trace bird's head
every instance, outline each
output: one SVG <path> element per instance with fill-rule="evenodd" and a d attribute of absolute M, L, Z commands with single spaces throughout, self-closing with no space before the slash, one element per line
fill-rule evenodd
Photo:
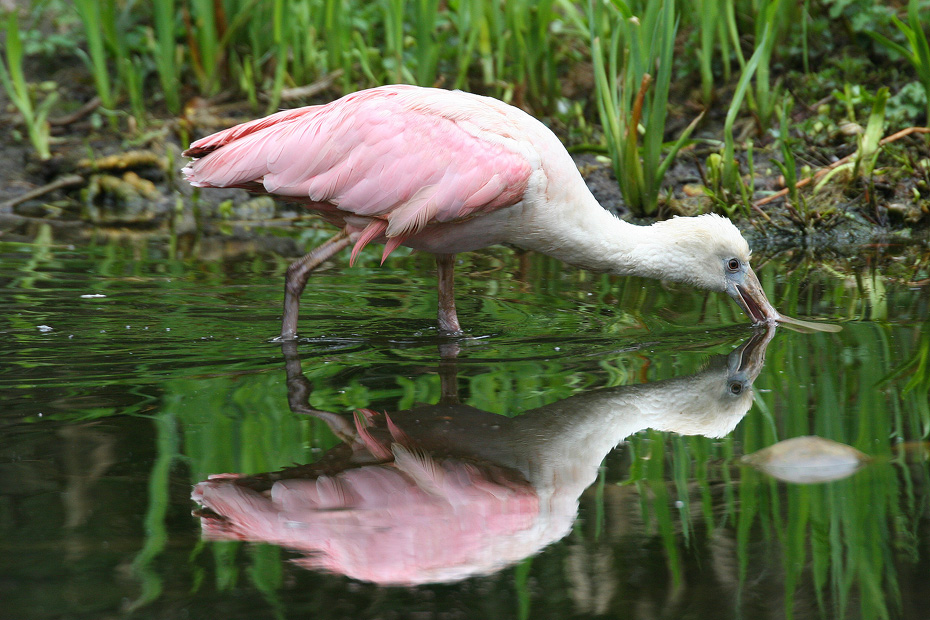
<path fill-rule="evenodd" d="M 748 244 L 739 231 L 728 219 L 712 214 L 694 217 L 681 217 L 657 223 L 652 226 L 663 240 L 664 254 L 653 259 L 662 263 L 667 279 L 684 282 L 700 288 L 727 293 L 736 301 L 755 323 L 773 323 L 782 317 L 769 302 L 757 277 L 750 266 L 750 250 Z"/>

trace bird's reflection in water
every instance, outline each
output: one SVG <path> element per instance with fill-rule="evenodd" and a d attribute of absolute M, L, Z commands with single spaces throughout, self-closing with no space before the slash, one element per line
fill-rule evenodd
<path fill-rule="evenodd" d="M 323 419 L 344 442 L 311 464 L 259 475 L 218 474 L 193 487 L 205 538 L 272 542 L 302 553 L 299 564 L 381 584 L 408 585 L 454 581 L 472 576 L 489 574 L 534 554 L 568 534 L 578 512 L 581 493 L 595 481 L 601 460 L 623 439 L 644 428 L 717 437 L 730 433 L 752 404 L 752 383 L 760 372 L 774 328 L 758 332 L 728 355 L 713 359 L 706 369 L 694 374 L 652 383 L 591 391 L 509 418 L 459 404 L 451 397 L 441 404 L 386 414 L 361 409 L 353 419 L 308 408 L 309 383 L 303 376 L 293 343 L 284 344 L 291 409 Z"/>

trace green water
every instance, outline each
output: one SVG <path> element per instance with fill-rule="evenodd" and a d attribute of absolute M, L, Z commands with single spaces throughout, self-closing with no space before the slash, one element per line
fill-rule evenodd
<path fill-rule="evenodd" d="M 0 618 L 712 618 L 925 618 L 930 604 L 930 367 L 930 290 L 926 248 L 864 248 L 851 258 L 823 260 L 797 253 L 753 258 L 773 305 L 790 315 L 842 322 L 839 334 L 800 334 L 779 328 L 768 345 L 747 412 L 683 427 L 675 416 L 692 382 L 709 377 L 733 382 L 726 358 L 754 334 L 731 299 L 652 282 L 593 275 L 548 259 L 500 248 L 461 258 L 457 280 L 459 316 L 468 333 L 455 341 L 436 335 L 433 267 L 428 255 L 399 256 L 380 268 L 375 250 L 350 269 L 344 258 L 314 275 L 302 299 L 301 341 L 293 351 L 274 343 L 286 260 L 260 251 L 171 250 L 162 242 L 120 241 L 72 249 L 44 234 L 33 244 L 0 244 Z M 388 413 L 413 436 L 416 424 L 449 424 L 448 451 L 490 452 L 506 431 L 518 438 L 477 460 L 545 461 L 553 477 L 570 476 L 576 463 L 593 460 L 590 478 L 552 512 L 565 530 L 490 569 L 461 568 L 457 582 L 385 585 L 303 567 L 301 551 L 265 542 L 203 540 L 191 487 L 214 473 L 258 474 L 317 461 L 341 444 L 324 420 L 291 411 L 293 402 L 346 417 L 359 407 Z M 817 435 L 855 447 L 872 460 L 849 478 L 812 486 L 782 482 L 740 464 L 740 456 L 799 435 Z M 442 377 L 469 411 L 427 407 L 414 416 L 404 411 L 450 398 Z M 622 402 L 622 423 L 600 421 L 605 396 Z M 475 432 L 478 427 L 504 430 L 486 442 Z M 722 437 L 677 434 L 687 432 L 725 431 Z M 620 443 L 602 456 L 594 445 Z M 394 540 L 395 549 L 421 542 Z"/>

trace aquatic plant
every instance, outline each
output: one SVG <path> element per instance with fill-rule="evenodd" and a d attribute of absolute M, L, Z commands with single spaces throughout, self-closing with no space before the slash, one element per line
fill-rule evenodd
<path fill-rule="evenodd" d="M 922 10 L 919 0 L 909 0 L 907 12 L 907 24 L 897 17 L 893 16 L 893 22 L 906 39 L 908 46 L 906 47 L 873 30 L 865 30 L 866 33 L 883 46 L 898 53 L 912 65 L 924 90 L 926 101 L 926 125 L 930 128 L 930 43 L 928 43 L 928 35 L 925 29 L 926 17 L 923 25 L 919 16 L 921 10 L 927 11 L 925 6 Z"/>
<path fill-rule="evenodd" d="M 155 39 L 152 44 L 154 49 L 155 62 L 166 106 L 171 113 L 176 114 L 180 111 L 180 63 L 175 24 L 176 17 L 175 4 L 174 0 L 163 0 L 153 4 L 153 10 L 155 33 Z"/>
<path fill-rule="evenodd" d="M 112 109 L 115 101 L 110 79 L 110 71 L 107 65 L 107 60 L 104 43 L 104 13 L 110 14 L 114 9 L 113 1 L 101 3 L 94 0 L 76 0 L 74 6 L 84 26 L 88 50 L 86 54 L 78 47 L 79 52 L 84 58 L 90 68 L 101 103 L 105 108 Z M 116 20 L 112 17 L 105 22 L 111 25 Z"/>
<path fill-rule="evenodd" d="M 799 192 L 798 184 L 796 159 L 791 145 L 789 124 L 788 120 L 789 110 L 787 99 L 779 111 L 780 127 L 778 145 L 782 158 L 782 162 L 773 158 L 772 163 L 778 167 L 782 174 L 785 186 L 788 190 L 786 205 L 789 209 L 790 216 L 806 235 L 813 232 L 813 223 L 807 199 Z"/>
<path fill-rule="evenodd" d="M 714 182 L 707 190 L 714 202 L 728 215 L 732 215 L 739 206 L 748 217 L 752 199 L 752 193 L 741 177 L 739 163 L 736 158 L 736 139 L 734 133 L 734 126 L 744 100 L 749 94 L 751 84 L 758 68 L 766 65 L 771 55 L 771 42 L 774 36 L 775 17 L 778 6 L 778 1 L 768 4 L 767 15 L 761 35 L 754 52 L 748 62 L 741 62 L 742 70 L 726 115 L 723 130 L 723 147 L 719 153 L 719 157 L 708 163 L 709 173 Z M 728 15 L 731 33 L 735 33 L 732 15 Z M 749 160 L 751 166 L 751 142 L 748 147 L 750 155 Z"/>
<path fill-rule="evenodd" d="M 32 89 L 26 81 L 23 69 L 23 49 L 19 31 L 18 18 L 15 11 L 11 11 L 7 17 L 5 62 L 0 62 L 0 82 L 22 117 L 30 140 L 39 158 L 45 160 L 50 158 L 50 130 L 48 122 L 48 115 L 51 107 L 57 99 L 57 94 L 53 91 L 46 95 L 38 105 L 34 105 Z"/>
<path fill-rule="evenodd" d="M 714 78 L 713 73 L 714 45 L 717 40 L 723 48 L 720 55 L 725 58 L 729 57 L 728 42 L 728 36 L 722 27 L 724 23 L 722 11 L 723 3 L 718 0 L 698 0 L 690 4 L 694 13 L 693 18 L 698 26 L 700 44 L 697 55 L 701 79 L 702 100 L 705 106 L 710 105 L 714 97 Z M 725 62 L 724 67 L 729 71 L 729 64 Z"/>
<path fill-rule="evenodd" d="M 689 137 L 700 117 L 685 129 L 663 158 L 662 153 L 674 53 L 674 41 L 678 23 L 673 0 L 651 3 L 639 17 L 634 15 L 623 1 L 610 6 L 595 4 L 589 17 L 595 80 L 595 97 L 615 175 L 626 203 L 634 212 L 647 215 L 657 210 L 662 181 L 675 156 Z M 605 51 L 599 25 L 607 23 L 611 41 Z"/>

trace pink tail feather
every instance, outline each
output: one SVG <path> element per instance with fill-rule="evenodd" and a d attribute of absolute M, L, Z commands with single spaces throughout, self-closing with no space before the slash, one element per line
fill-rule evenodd
<path fill-rule="evenodd" d="M 371 221 L 362 232 L 355 244 L 352 250 L 350 258 L 350 266 L 354 265 L 360 251 L 369 243 L 374 239 L 382 235 L 387 227 L 387 221 L 376 219 Z"/>
<path fill-rule="evenodd" d="M 392 454 L 388 447 L 383 444 L 372 435 L 367 427 L 369 420 L 368 413 L 375 413 L 370 410 L 362 409 L 356 411 L 355 420 L 355 424 L 358 435 L 364 445 L 372 456 L 382 461 L 387 461 L 392 458 Z M 365 419 L 365 423 L 362 422 L 362 415 Z"/>
<path fill-rule="evenodd" d="M 406 236 L 397 236 L 389 238 L 386 242 L 384 249 L 381 260 L 381 264 L 383 264 L 390 254 L 406 240 Z"/>
<path fill-rule="evenodd" d="M 352 250 L 350 258 L 350 266 L 354 265 L 358 255 L 367 244 L 384 234 L 388 226 L 388 222 L 381 219 L 373 219 L 365 228 L 361 233 Z M 406 235 L 391 237 L 386 240 L 384 249 L 381 260 L 382 265 L 389 255 L 407 239 Z"/>

